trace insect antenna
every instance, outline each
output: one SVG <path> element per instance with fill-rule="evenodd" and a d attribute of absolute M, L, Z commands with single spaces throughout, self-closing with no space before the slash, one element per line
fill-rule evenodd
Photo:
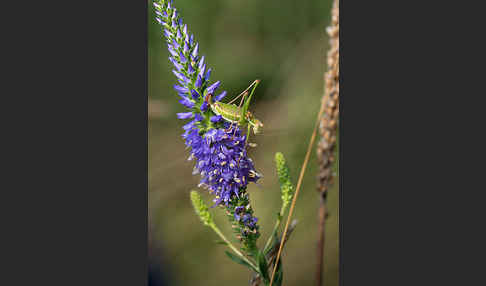
<path fill-rule="evenodd" d="M 260 82 L 260 80 L 258 79 L 256 80 L 242 92 L 236 97 L 229 102 L 228 104 L 230 104 L 237 100 L 240 97 L 245 93 L 248 92 L 249 89 L 254 85 Z"/>

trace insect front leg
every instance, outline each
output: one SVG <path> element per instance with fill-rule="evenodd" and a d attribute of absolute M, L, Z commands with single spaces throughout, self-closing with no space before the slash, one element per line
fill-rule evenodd
<path fill-rule="evenodd" d="M 246 135 L 245 146 L 247 146 L 248 141 L 250 134 L 250 128 L 251 128 L 250 124 L 248 124 L 247 133 Z"/>
<path fill-rule="evenodd" d="M 229 125 L 228 129 L 225 129 L 225 132 L 229 132 L 232 128 L 234 122 L 232 120 L 230 123 L 230 127 Z M 234 133 L 232 138 L 233 140 L 234 137 Z"/>
<path fill-rule="evenodd" d="M 242 114 L 246 114 L 249 107 L 250 102 L 252 98 L 252 96 L 256 88 L 260 82 L 260 80 L 255 80 L 253 84 L 252 82 L 253 88 L 248 98 L 244 103 L 242 109 Z"/>

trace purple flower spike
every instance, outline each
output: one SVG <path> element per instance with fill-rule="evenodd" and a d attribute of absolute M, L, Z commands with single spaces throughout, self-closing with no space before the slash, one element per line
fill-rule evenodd
<path fill-rule="evenodd" d="M 168 43 L 169 59 L 174 67 L 173 72 L 179 83 L 173 87 L 180 97 L 179 102 L 190 111 L 177 113 L 177 119 L 190 119 L 183 127 L 183 132 L 182 136 L 191 153 L 190 158 L 196 161 L 193 174 L 201 174 L 200 185 L 207 188 L 209 192 L 215 195 L 213 202 L 223 206 L 234 215 L 231 222 L 239 228 L 245 245 L 249 241 L 256 241 L 259 235 L 257 221 L 253 214 L 246 189 L 249 182 L 257 182 L 261 176 L 256 171 L 251 160 L 247 155 L 245 141 L 246 137 L 236 124 L 229 130 L 230 123 L 224 120 L 221 115 L 216 115 L 209 107 L 209 103 L 205 101 L 205 94 L 214 93 L 220 86 L 219 80 L 208 87 L 212 70 L 205 62 L 205 57 L 200 55 L 199 45 L 195 40 L 194 35 L 190 34 L 187 25 L 182 24 L 182 19 L 172 4 L 172 0 L 156 0 L 154 4 L 157 22 L 161 24 L 161 29 Z M 224 91 L 214 96 L 212 100 L 219 101 L 228 94 Z"/>
<path fill-rule="evenodd" d="M 192 117 L 193 115 L 193 113 L 191 112 L 185 112 L 183 113 L 177 113 L 177 117 L 180 119 L 187 119 Z"/>

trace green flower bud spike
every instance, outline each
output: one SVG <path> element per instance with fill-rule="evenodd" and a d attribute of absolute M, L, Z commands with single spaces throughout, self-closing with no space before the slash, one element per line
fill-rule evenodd
<path fill-rule="evenodd" d="M 290 172 L 288 166 L 282 153 L 278 152 L 275 154 L 275 158 L 277 173 L 280 185 L 282 202 L 281 210 L 278 214 L 276 223 L 273 230 L 272 235 L 268 239 L 265 245 L 264 250 L 265 255 L 270 251 L 272 242 L 274 239 L 277 240 L 277 232 L 283 216 L 286 210 L 292 199 L 294 192 L 294 188 L 291 182 L 290 177 Z"/>
<path fill-rule="evenodd" d="M 207 206 L 202 199 L 200 195 L 197 191 L 191 191 L 190 195 L 192 203 L 196 213 L 202 221 L 204 225 L 208 226 L 216 232 L 220 238 L 224 241 L 227 246 L 231 249 L 256 272 L 259 272 L 258 268 L 241 253 L 224 235 L 218 228 L 215 224 L 212 216 Z"/>
<path fill-rule="evenodd" d="M 278 152 L 275 155 L 276 166 L 282 195 L 282 208 L 280 214 L 282 216 L 287 207 L 290 203 L 294 192 L 293 186 L 290 180 L 289 169 L 287 165 L 284 157 L 282 153 Z"/>
<path fill-rule="evenodd" d="M 195 210 L 195 211 L 203 223 L 204 225 L 209 226 L 215 225 L 213 218 L 206 205 L 197 191 L 191 191 L 190 195 L 193 206 Z"/>

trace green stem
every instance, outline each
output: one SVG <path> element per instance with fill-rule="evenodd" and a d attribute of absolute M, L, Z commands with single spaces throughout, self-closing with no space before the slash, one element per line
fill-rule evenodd
<path fill-rule="evenodd" d="M 247 263 L 251 266 L 256 273 L 259 273 L 259 271 L 257 267 L 250 261 L 233 245 L 223 234 L 216 226 L 216 225 L 211 224 L 210 226 L 220 237 L 227 245 L 230 248 Z"/>
<path fill-rule="evenodd" d="M 286 205 L 282 205 L 280 212 L 279 212 L 277 220 L 273 230 L 265 245 L 264 250 L 265 255 L 269 250 L 274 237 L 276 237 L 276 234 L 281 222 L 281 220 L 286 209 Z"/>
<path fill-rule="evenodd" d="M 264 253 L 266 254 L 270 248 L 271 244 L 272 241 L 276 234 L 281 221 L 281 217 L 283 217 L 279 214 L 275 225 L 272 232 L 267 241 L 264 248 Z"/>

